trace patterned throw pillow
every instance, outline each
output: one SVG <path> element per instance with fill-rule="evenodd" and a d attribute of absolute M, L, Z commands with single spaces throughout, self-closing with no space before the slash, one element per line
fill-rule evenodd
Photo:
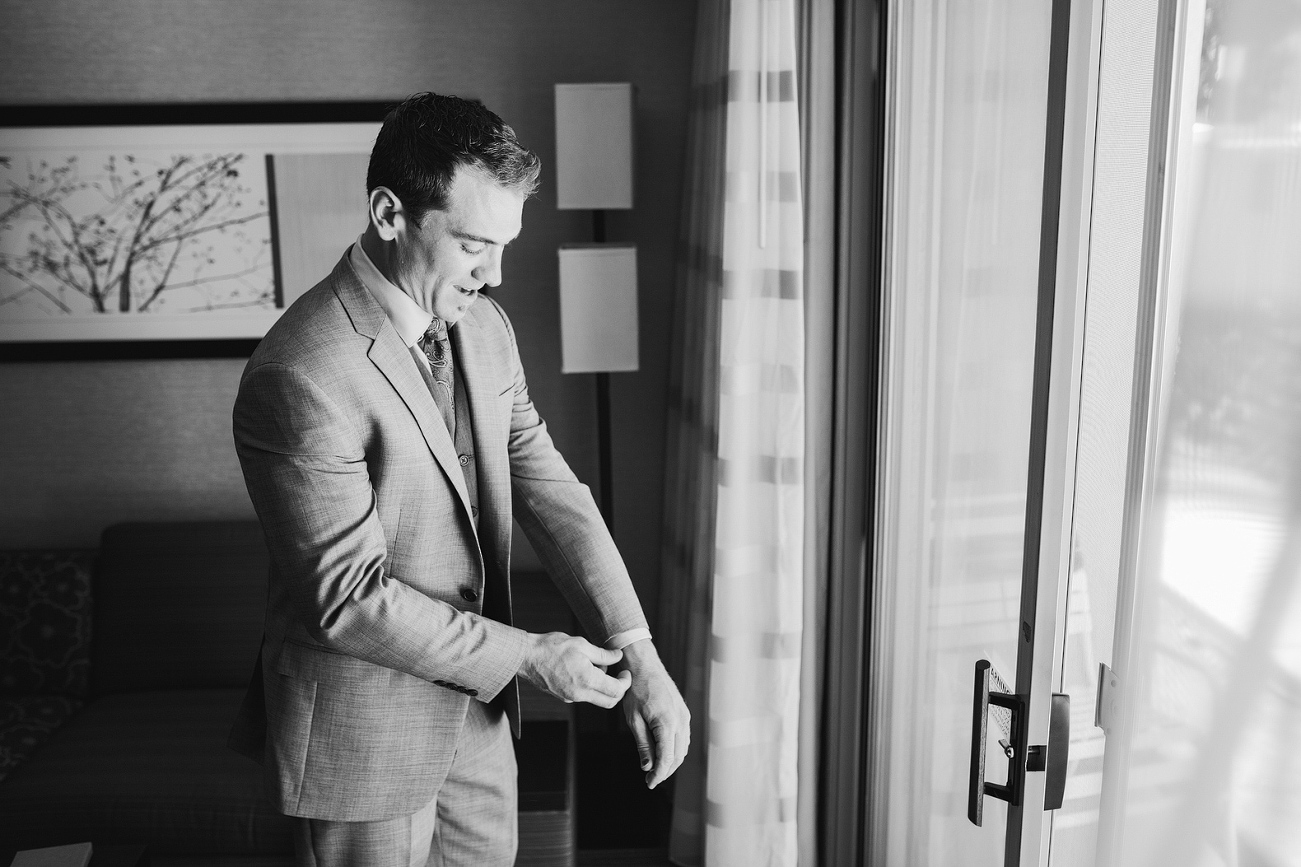
<path fill-rule="evenodd" d="M 62 551 L 0 551 L 0 695 L 58 694 L 83 697 L 87 689 L 91 619 L 90 574 L 94 552 L 82 550 Z"/>
<path fill-rule="evenodd" d="M 63 696 L 36 696 L 0 697 L 0 781 L 16 767 L 58 728 L 81 708 L 84 703 L 79 699 Z"/>

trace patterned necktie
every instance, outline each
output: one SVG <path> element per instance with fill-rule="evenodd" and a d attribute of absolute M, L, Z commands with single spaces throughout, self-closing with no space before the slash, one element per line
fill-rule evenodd
<path fill-rule="evenodd" d="M 432 393 L 452 439 L 455 440 L 456 423 L 455 410 L 455 392 L 453 360 L 446 325 L 441 319 L 434 318 L 420 342 L 425 355 L 429 362 L 433 384 Z"/>

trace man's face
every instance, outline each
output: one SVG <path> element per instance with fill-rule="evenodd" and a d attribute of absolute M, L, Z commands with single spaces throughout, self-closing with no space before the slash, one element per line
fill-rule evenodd
<path fill-rule="evenodd" d="M 500 285 L 503 250 L 521 231 L 524 195 L 503 187 L 480 171 L 461 166 L 453 177 L 446 210 L 429 210 L 419 226 L 407 218 L 396 221 L 394 282 L 426 310 L 450 325 L 459 321 L 478 297 L 478 291 L 484 286 L 494 287 Z"/>

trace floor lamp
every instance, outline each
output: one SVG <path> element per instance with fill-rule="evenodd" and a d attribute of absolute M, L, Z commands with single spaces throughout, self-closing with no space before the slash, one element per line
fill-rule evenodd
<path fill-rule="evenodd" d="M 555 84 L 557 208 L 564 210 L 589 210 L 592 214 L 592 243 L 564 244 L 559 251 L 559 274 L 563 373 L 596 373 L 600 491 L 600 506 L 608 526 L 613 529 L 613 489 L 611 443 L 610 373 L 638 370 L 637 270 L 635 245 L 606 242 L 605 210 L 633 207 L 632 87 L 630 83 Z"/>

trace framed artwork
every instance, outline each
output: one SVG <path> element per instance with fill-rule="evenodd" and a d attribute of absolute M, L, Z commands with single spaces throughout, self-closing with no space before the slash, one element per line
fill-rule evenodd
<path fill-rule="evenodd" d="M 388 103 L 298 103 L 294 104 L 148 105 L 79 107 L 9 107 L 0 112 L 0 356 L 10 360 L 246 356 L 288 305 L 327 274 L 365 225 L 365 175 L 369 154 Z"/>

